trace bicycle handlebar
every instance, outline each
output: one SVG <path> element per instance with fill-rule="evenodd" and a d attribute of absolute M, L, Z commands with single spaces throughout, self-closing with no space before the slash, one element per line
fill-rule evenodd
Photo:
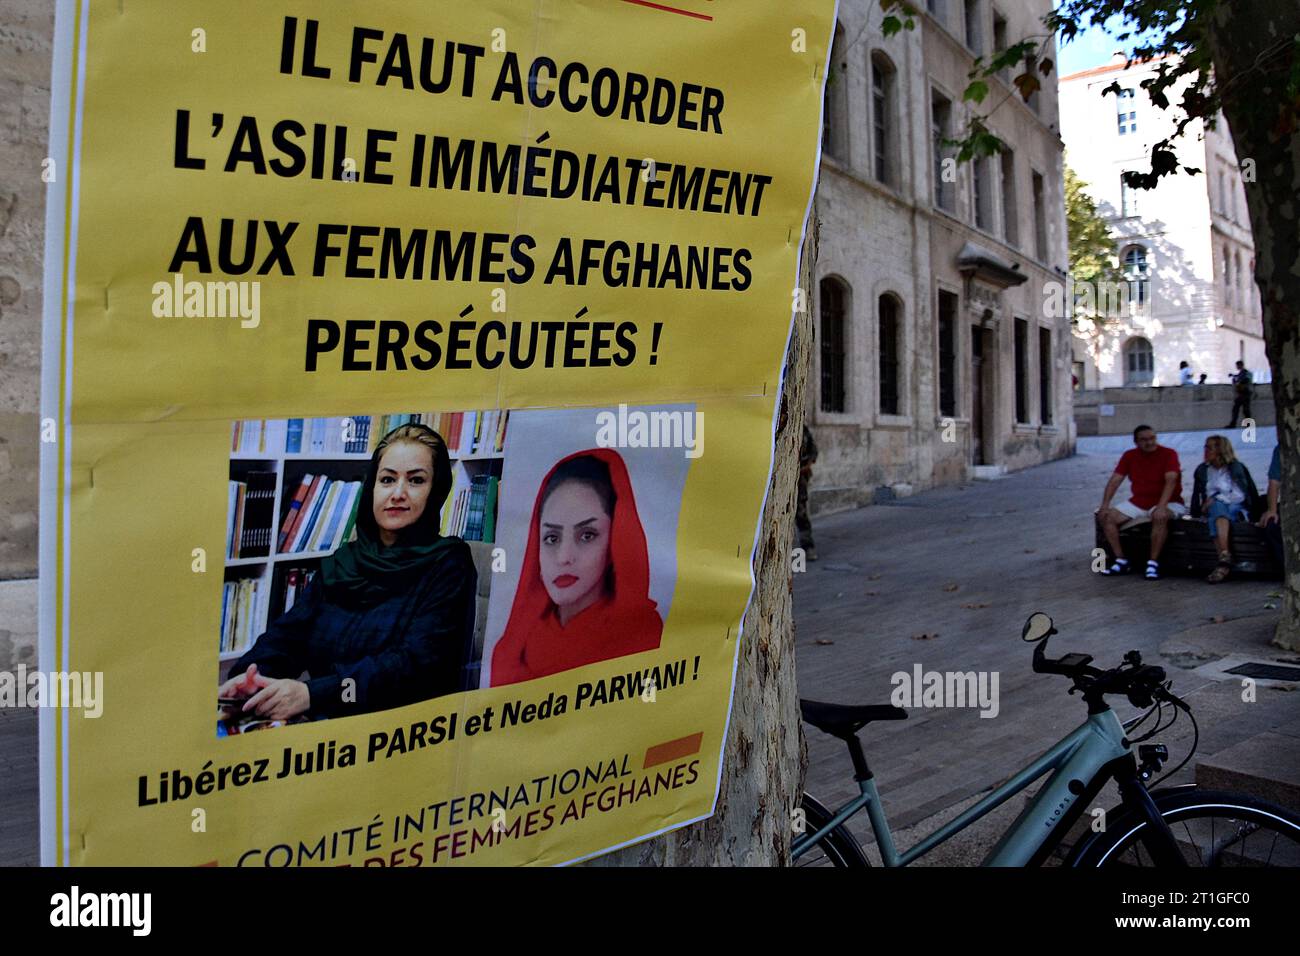
<path fill-rule="evenodd" d="M 1086 654 L 1070 653 L 1055 659 L 1046 657 L 1045 648 L 1050 636 L 1036 643 L 1033 659 L 1033 670 L 1038 673 L 1056 674 L 1072 678 L 1070 693 L 1080 691 L 1092 712 L 1105 709 L 1104 697 L 1108 695 L 1124 695 L 1136 707 L 1149 708 L 1158 700 L 1170 703 L 1189 713 L 1189 706 L 1169 690 L 1164 668 L 1156 665 L 1143 664 L 1140 653 L 1134 650 L 1127 653 L 1122 664 L 1115 668 L 1104 670 L 1091 666 L 1092 657 Z"/>

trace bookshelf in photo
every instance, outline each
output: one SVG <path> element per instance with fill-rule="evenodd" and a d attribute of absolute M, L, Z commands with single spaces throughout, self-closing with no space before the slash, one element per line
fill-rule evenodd
<path fill-rule="evenodd" d="M 441 533 L 474 541 L 494 542 L 508 410 L 491 411 L 364 415 L 342 417 L 236 421 L 232 428 L 227 511 L 226 546 L 219 649 L 221 669 L 248 649 L 270 622 L 290 608 L 318 572 L 321 560 L 354 536 L 362 486 L 373 450 L 384 435 L 403 424 L 418 423 L 434 428 L 445 439 L 452 462 L 452 487 L 441 513 Z"/>

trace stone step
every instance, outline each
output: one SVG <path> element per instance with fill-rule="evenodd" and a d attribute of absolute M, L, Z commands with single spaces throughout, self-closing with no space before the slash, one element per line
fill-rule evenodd
<path fill-rule="evenodd" d="M 1199 761 L 1196 770 L 1196 784 L 1207 789 L 1241 791 L 1300 813 L 1300 737 L 1265 731 Z"/>

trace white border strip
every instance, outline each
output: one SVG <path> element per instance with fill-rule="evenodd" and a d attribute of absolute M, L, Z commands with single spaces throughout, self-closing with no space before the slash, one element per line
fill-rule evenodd
<path fill-rule="evenodd" d="M 59 397 L 64 387 L 60 367 L 64 327 L 61 303 L 66 206 L 64 178 L 72 171 L 63 168 L 68 152 L 68 123 L 72 86 L 72 50 L 76 11 L 75 0 L 57 0 L 52 58 L 48 157 L 54 161 L 55 180 L 46 184 L 46 207 L 43 280 L 41 409 L 42 421 L 58 418 Z M 58 457 L 65 435 L 59 432 L 55 442 L 40 442 L 40 472 L 38 573 L 38 660 L 41 671 L 55 669 L 54 619 L 58 546 Z M 55 759 L 55 721 L 61 719 L 58 711 L 48 708 L 39 709 L 40 857 L 42 866 L 55 865 Z"/>

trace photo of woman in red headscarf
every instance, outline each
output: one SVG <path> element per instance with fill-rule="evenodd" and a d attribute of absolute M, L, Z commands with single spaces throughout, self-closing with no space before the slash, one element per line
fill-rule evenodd
<path fill-rule="evenodd" d="M 530 520 L 525 556 L 509 619 L 492 655 L 491 685 L 500 686 L 547 676 L 587 664 L 658 648 L 664 624 L 654 601 L 649 598 L 649 561 L 645 534 L 639 518 L 627 469 L 622 457 L 612 449 L 593 449 L 570 455 L 556 464 L 543 480 Z"/>

